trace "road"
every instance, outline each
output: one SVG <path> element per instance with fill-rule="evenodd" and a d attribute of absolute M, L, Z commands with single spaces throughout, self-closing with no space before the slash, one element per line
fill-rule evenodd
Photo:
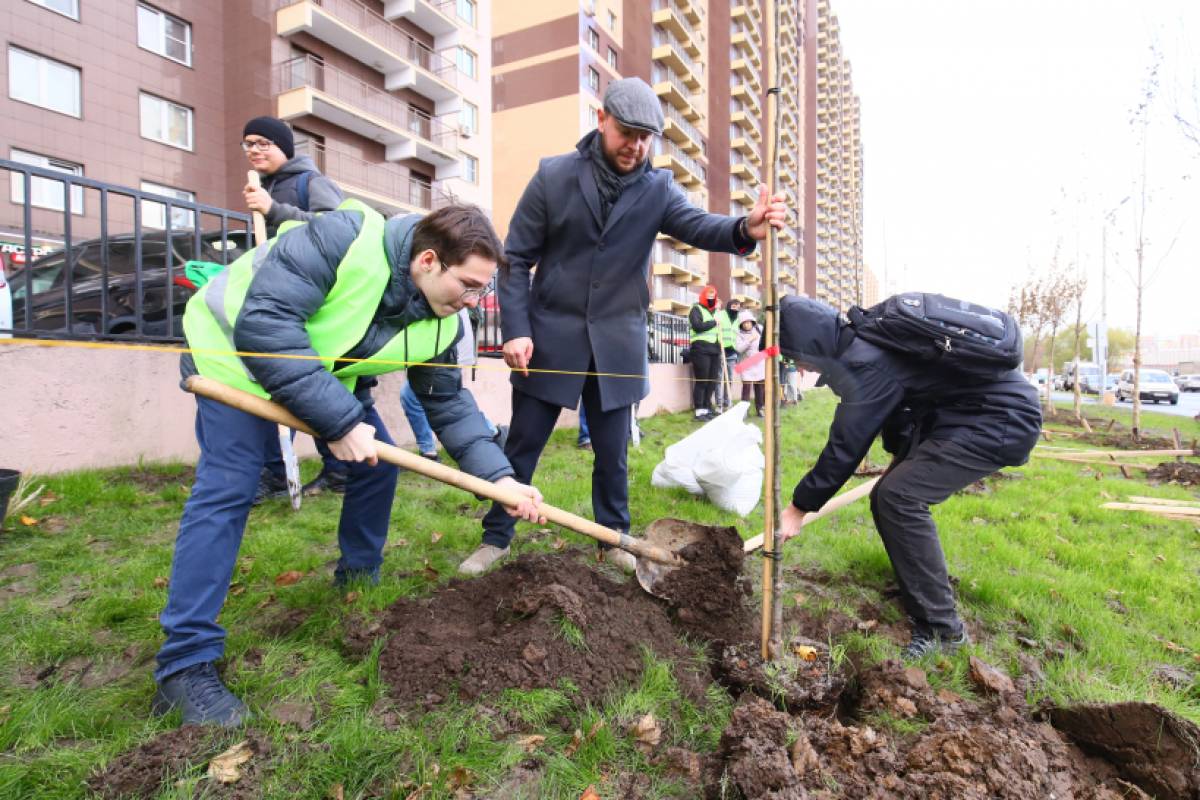
<path fill-rule="evenodd" d="M 1156 403 L 1143 401 L 1142 409 L 1151 411 L 1190 418 L 1194 418 L 1200 411 L 1200 393 L 1194 392 L 1181 392 L 1179 404 L 1174 406 L 1167 403 Z M 1056 391 L 1052 395 L 1055 401 L 1073 402 L 1073 393 Z M 1097 396 L 1084 394 L 1083 399 L 1084 404 L 1097 404 Z M 1116 408 L 1132 409 L 1132 402 L 1117 403 Z"/>

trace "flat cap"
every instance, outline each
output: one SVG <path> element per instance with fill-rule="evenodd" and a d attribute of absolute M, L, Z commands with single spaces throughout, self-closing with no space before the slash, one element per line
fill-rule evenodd
<path fill-rule="evenodd" d="M 660 101 L 651 87 L 640 78 L 631 77 L 610 82 L 605 93 L 603 103 L 605 111 L 627 127 L 648 131 L 661 136 L 664 123 L 664 117 Z"/>

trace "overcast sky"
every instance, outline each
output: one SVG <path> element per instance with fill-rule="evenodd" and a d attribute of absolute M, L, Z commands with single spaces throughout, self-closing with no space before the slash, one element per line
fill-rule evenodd
<path fill-rule="evenodd" d="M 1142 149 L 1130 120 L 1144 93 L 1155 47 L 1161 52 L 1158 95 L 1152 104 L 1147 153 L 1146 272 L 1158 271 L 1146 294 L 1144 333 L 1170 336 L 1200 332 L 1200 146 L 1187 142 L 1171 115 L 1181 110 L 1200 124 L 1196 84 L 1200 71 L 1200 2 L 1196 0 L 907 0 L 833 0 L 844 52 L 852 64 L 854 87 L 861 99 L 864 152 L 866 262 L 891 291 L 935 291 L 995 306 L 1005 306 L 1010 288 L 1032 270 L 1047 268 L 1058 246 L 1060 263 L 1083 265 L 1091 285 L 1086 311 L 1099 317 L 1103 215 L 1127 197 L 1108 232 L 1108 325 L 1133 328 L 1134 219 L 1139 204 Z"/>

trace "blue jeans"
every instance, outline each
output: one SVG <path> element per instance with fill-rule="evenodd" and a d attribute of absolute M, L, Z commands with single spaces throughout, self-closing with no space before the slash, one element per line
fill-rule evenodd
<path fill-rule="evenodd" d="M 159 619 L 167 638 L 157 656 L 156 680 L 160 681 L 186 667 L 215 660 L 224 653 L 225 631 L 216 621 L 227 594 L 247 520 L 270 443 L 277 440 L 277 425 L 203 397 L 197 397 L 196 434 L 201 453 L 191 494 L 185 506 L 176 540 L 166 606 Z M 376 468 L 360 463 L 341 462 L 349 472 L 338 531 L 341 553 L 336 574 L 379 570 L 388 529 L 399 468 L 381 462 Z M 367 409 L 364 422 L 374 426 L 378 440 L 393 442 L 375 408 Z"/>
<path fill-rule="evenodd" d="M 426 454 L 438 452 L 434 434 L 419 398 L 415 395 L 410 385 L 406 382 L 400 394 L 401 405 L 415 437 L 419 452 Z M 486 421 L 493 436 L 497 431 L 496 426 L 485 416 Z"/>
<path fill-rule="evenodd" d="M 577 439 L 577 445 L 582 445 L 590 443 L 591 439 L 585 412 L 584 404 L 581 402 L 578 409 L 579 425 L 579 429 Z"/>

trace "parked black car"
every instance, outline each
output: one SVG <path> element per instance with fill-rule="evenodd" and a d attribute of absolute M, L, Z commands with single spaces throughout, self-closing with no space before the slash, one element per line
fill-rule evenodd
<path fill-rule="evenodd" d="M 161 230 L 142 234 L 140 263 L 135 260 L 135 235 L 121 234 L 106 238 L 83 241 L 68 250 L 51 252 L 10 276 L 14 332 L 16 336 L 53 332 L 81 335 L 123 335 L 137 332 L 137 277 L 141 278 L 141 333 L 148 336 L 182 337 L 181 315 L 196 287 L 185 277 L 185 262 L 190 260 L 231 263 L 250 247 L 250 234 L 243 230 L 201 232 L 199 254 L 192 230 L 173 231 L 170 241 L 170 309 L 168 303 L 167 237 Z M 26 329 L 26 290 L 32 294 L 32 328 Z M 67 320 L 66 264 L 70 263 L 70 321 Z M 107 277 L 104 272 L 104 252 L 107 251 Z"/>

